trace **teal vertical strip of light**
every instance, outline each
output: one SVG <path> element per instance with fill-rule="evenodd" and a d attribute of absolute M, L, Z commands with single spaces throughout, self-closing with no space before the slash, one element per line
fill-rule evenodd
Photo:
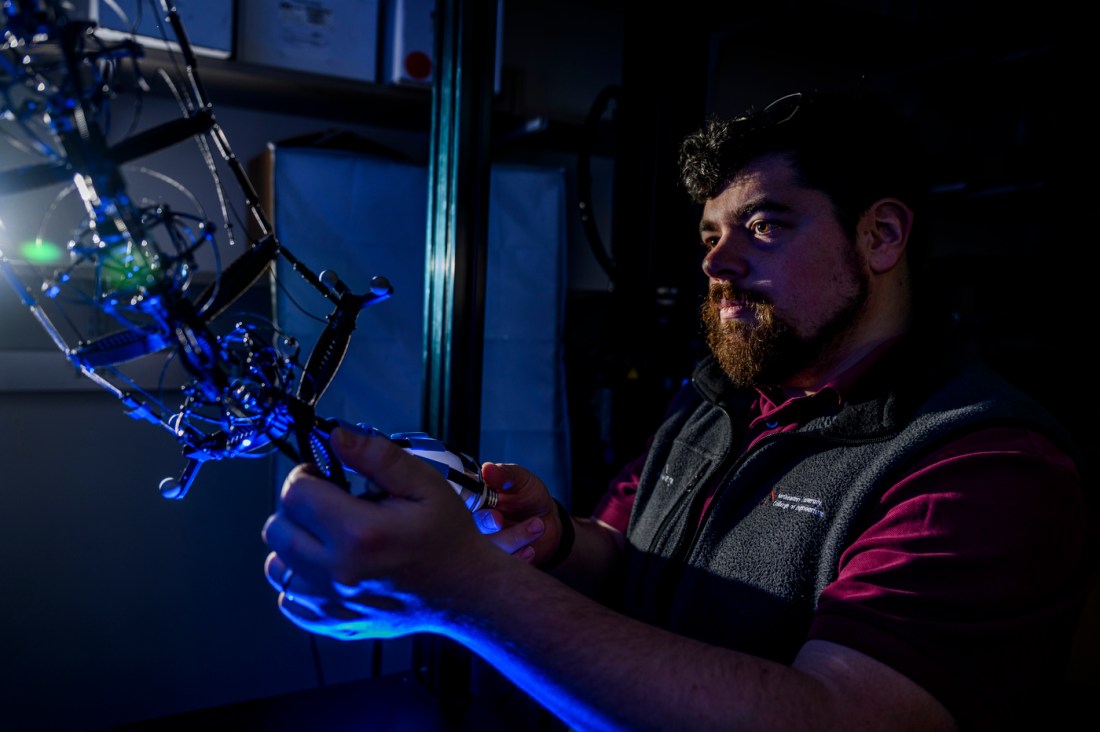
<path fill-rule="evenodd" d="M 445 207 L 439 204 L 440 194 L 436 189 L 442 184 L 437 169 L 441 164 L 445 169 L 449 157 L 439 150 L 439 122 L 433 114 L 432 150 L 429 174 L 428 217 L 427 217 L 424 302 L 423 361 L 423 429 L 438 436 L 442 418 L 446 411 L 446 392 L 440 390 L 446 382 L 446 374 L 442 372 L 445 361 L 446 336 L 450 328 L 450 308 L 446 306 L 449 289 L 447 239 L 449 231 Z"/>
<path fill-rule="evenodd" d="M 488 222 L 489 157 L 498 0 L 437 0 L 435 14 L 435 59 L 433 83 L 431 143 L 429 166 L 424 349 L 424 429 L 463 451 L 476 456 L 479 437 L 485 277 Z"/>
<path fill-rule="evenodd" d="M 453 319 L 454 225 L 452 213 L 454 193 L 452 185 L 454 168 L 457 100 L 455 86 L 457 77 L 451 3 L 446 0 L 437 0 L 435 12 L 435 39 L 427 217 L 425 291 L 423 429 L 444 439 L 449 412 L 450 346 Z"/>
<path fill-rule="evenodd" d="M 432 121 L 428 187 L 424 343 L 423 428 L 455 449 L 476 457 L 479 443 L 489 177 L 490 118 L 494 76 L 498 0 L 436 0 Z M 424 670 L 423 683 L 437 694 L 444 715 L 464 709 L 470 692 L 471 662 L 468 650 L 443 637 L 420 637 L 414 649 L 415 667 Z"/>

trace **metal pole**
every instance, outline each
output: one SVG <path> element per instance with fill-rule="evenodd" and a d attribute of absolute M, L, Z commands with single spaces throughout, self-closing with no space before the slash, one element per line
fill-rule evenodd
<path fill-rule="evenodd" d="M 424 429 L 458 450 L 477 458 L 479 448 L 488 202 L 490 172 L 489 149 L 496 44 L 497 0 L 435 0 L 435 33 L 426 264 L 423 415 Z M 444 638 L 426 637 L 417 646 L 417 666 L 429 688 L 437 693 L 445 714 L 464 713 L 470 692 L 471 661 L 467 650 Z"/>
<path fill-rule="evenodd" d="M 453 447 L 476 457 L 479 446 L 488 200 L 490 171 L 489 156 L 497 0 L 437 0 L 435 13 L 436 35 L 436 61 L 434 69 L 426 267 L 425 330 L 424 429 Z"/>

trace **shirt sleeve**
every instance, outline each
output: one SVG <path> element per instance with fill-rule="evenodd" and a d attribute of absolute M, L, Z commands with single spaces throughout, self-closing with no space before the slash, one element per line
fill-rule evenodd
<path fill-rule="evenodd" d="M 627 529 L 642 472 L 656 436 L 651 434 L 647 439 L 644 451 L 626 464 L 619 471 L 609 482 L 608 488 L 595 507 L 592 517 L 605 523 L 625 534 Z M 697 397 L 690 381 L 685 381 L 666 407 L 664 414 L 666 420 L 678 407 Z"/>
<path fill-rule="evenodd" d="M 1085 588 L 1086 546 L 1093 534 L 1086 512 L 1081 479 L 1068 457 L 1040 435 L 1020 429 L 998 428 L 980 432 L 943 447 L 882 496 L 862 530 L 840 558 L 838 578 L 822 592 L 809 637 L 833 641 L 877 658 L 927 689 L 961 719 L 988 719 L 993 709 L 1011 709 L 1013 701 L 1038 695 L 1038 683 L 1060 680 Z"/>
<path fill-rule="evenodd" d="M 608 488 L 594 510 L 592 517 L 605 523 L 625 534 L 627 529 L 641 473 L 648 456 L 648 450 L 628 462 L 610 482 Z"/>

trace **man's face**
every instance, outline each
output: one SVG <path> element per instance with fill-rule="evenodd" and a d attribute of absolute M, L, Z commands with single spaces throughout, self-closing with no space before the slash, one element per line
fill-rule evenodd
<path fill-rule="evenodd" d="M 830 372 L 830 366 L 844 362 L 848 338 L 861 318 L 868 296 L 869 274 L 848 232 L 841 229 L 826 194 L 802 187 L 789 163 L 782 156 L 765 156 L 750 164 L 722 192 L 705 203 L 700 233 L 707 252 L 702 265 L 711 285 L 702 313 L 709 345 L 729 377 L 739 385 L 782 386 L 816 388 L 815 379 Z"/>

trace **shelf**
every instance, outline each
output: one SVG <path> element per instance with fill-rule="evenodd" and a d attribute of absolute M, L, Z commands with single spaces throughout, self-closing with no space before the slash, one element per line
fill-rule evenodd
<path fill-rule="evenodd" d="M 367 82 L 208 57 L 198 57 L 195 71 L 215 107 L 230 106 L 275 113 L 313 117 L 359 124 L 427 130 L 430 126 L 431 104 L 431 90 L 427 87 L 405 87 Z M 159 66 L 169 67 L 174 60 L 169 54 L 147 49 L 145 64 L 147 77 Z"/>
<path fill-rule="evenodd" d="M 431 88 L 372 83 L 210 57 L 198 57 L 195 70 L 214 108 L 233 107 L 271 113 L 312 117 L 332 121 L 427 133 L 431 129 Z M 497 150 L 508 155 L 518 150 L 577 152 L 585 132 L 582 125 L 574 121 L 555 119 L 545 115 L 516 113 L 508 94 L 500 94 L 494 102 L 494 125 Z M 175 59 L 166 52 L 147 49 L 142 71 L 151 81 L 157 67 L 169 68 Z M 589 144 L 596 155 L 608 155 L 612 146 L 610 125 L 602 121 Z M 153 84 L 153 94 L 167 96 L 163 85 Z"/>

